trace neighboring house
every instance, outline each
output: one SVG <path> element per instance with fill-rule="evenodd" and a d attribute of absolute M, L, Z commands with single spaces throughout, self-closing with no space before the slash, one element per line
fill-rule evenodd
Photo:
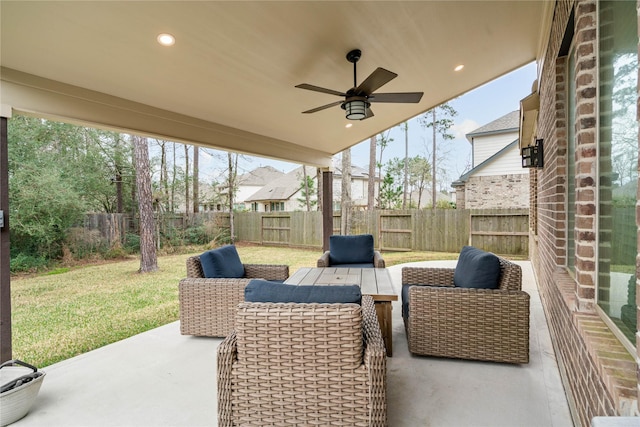
<path fill-rule="evenodd" d="M 513 111 L 485 125 L 466 135 L 472 146 L 472 169 L 463 175 L 451 185 L 456 189 L 456 204 L 459 209 L 503 208 L 529 208 L 529 170 L 522 167 L 522 163 L 518 141 L 519 131 L 519 111 Z"/>
<path fill-rule="evenodd" d="M 271 166 L 263 166 L 241 175 L 237 177 L 237 183 L 236 191 L 234 195 L 234 208 L 241 210 L 248 209 L 246 200 L 269 183 L 284 176 L 284 172 L 278 170 Z M 225 206 L 228 192 L 228 185 L 220 185 L 215 189 L 210 185 L 201 185 L 200 192 L 201 190 L 200 201 L 201 211 L 218 211 L 225 210 Z"/>
<path fill-rule="evenodd" d="M 303 181 L 303 171 L 302 166 L 277 179 L 272 181 L 246 199 L 247 208 L 252 211 L 264 212 L 279 211 L 295 211 L 306 210 L 303 200 L 303 194 L 300 188 Z M 351 166 L 351 197 L 353 202 L 352 207 L 356 209 L 366 209 L 368 193 L 368 170 L 355 166 Z M 333 176 L 333 210 L 339 210 L 342 190 L 342 170 L 336 166 Z M 314 185 L 311 199 L 317 209 L 317 179 L 316 168 L 306 167 L 307 175 L 312 178 Z"/>
<path fill-rule="evenodd" d="M 352 208 L 363 210 L 367 208 L 368 204 L 368 186 L 369 174 L 368 170 L 352 165 L 351 168 L 351 190 Z M 336 164 L 340 162 L 334 161 L 333 198 L 334 210 L 339 210 L 342 190 L 342 168 Z M 375 184 L 375 196 L 377 196 L 378 186 Z"/>
<path fill-rule="evenodd" d="M 298 200 L 304 198 L 300 189 L 303 181 L 303 165 L 269 182 L 266 185 L 250 196 L 246 198 L 245 203 L 250 210 L 260 212 L 285 211 L 293 211 L 306 210 L 303 203 Z M 316 178 L 317 168 L 306 166 L 306 174 L 312 178 L 314 182 L 314 190 L 317 190 Z M 314 193 L 312 200 L 317 201 L 317 197 Z"/>

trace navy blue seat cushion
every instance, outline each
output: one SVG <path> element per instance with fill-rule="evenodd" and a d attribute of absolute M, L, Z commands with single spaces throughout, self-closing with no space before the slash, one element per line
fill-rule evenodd
<path fill-rule="evenodd" d="M 374 240 L 372 235 L 368 234 L 350 236 L 334 235 L 330 236 L 329 247 L 329 259 L 330 265 L 349 264 L 373 264 L 374 254 Z"/>
<path fill-rule="evenodd" d="M 408 284 L 404 284 L 403 283 L 401 292 L 402 310 L 402 316 L 405 320 L 406 319 L 408 318 L 409 306 L 409 289 L 411 286 L 415 286 L 416 285 Z"/>
<path fill-rule="evenodd" d="M 285 284 L 277 282 L 260 279 L 254 279 L 249 282 L 245 288 L 245 301 L 250 302 L 262 302 L 285 303 L 289 302 L 298 303 L 355 303 L 360 304 L 362 296 L 360 287 L 356 285 L 343 285 L 331 286 L 327 285 L 309 286 L 301 286 Z"/>
<path fill-rule="evenodd" d="M 242 278 L 245 274 L 244 267 L 234 245 L 228 245 L 205 252 L 200 256 L 200 260 L 205 278 Z"/>
<path fill-rule="evenodd" d="M 492 253 L 481 250 L 471 246 L 464 246 L 460 253 L 457 265 L 454 274 L 454 285 L 457 287 L 494 289 L 498 288 L 501 271 L 498 257 Z"/>

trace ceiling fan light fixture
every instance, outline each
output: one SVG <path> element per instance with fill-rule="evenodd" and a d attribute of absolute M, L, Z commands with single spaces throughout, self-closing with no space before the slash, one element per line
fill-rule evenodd
<path fill-rule="evenodd" d="M 366 116 L 366 110 L 368 106 L 368 102 L 361 100 L 351 100 L 353 101 L 348 101 L 343 104 L 343 108 L 345 109 L 346 113 L 346 118 L 349 120 L 363 120 Z"/>

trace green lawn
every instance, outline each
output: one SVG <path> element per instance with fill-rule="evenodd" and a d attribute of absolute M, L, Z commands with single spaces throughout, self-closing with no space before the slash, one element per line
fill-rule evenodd
<path fill-rule="evenodd" d="M 13 357 L 43 367 L 105 345 L 177 320 L 179 313 L 177 284 L 186 274 L 185 260 L 190 254 L 159 256 L 158 263 L 160 271 L 147 274 L 138 274 L 139 258 L 57 271 L 33 277 L 12 279 Z M 318 250 L 311 250 L 239 245 L 238 250 L 244 263 L 277 264 L 289 264 L 291 274 L 302 266 L 314 266 L 320 254 Z M 387 266 L 408 262 L 441 259 L 457 259 L 457 254 L 430 252 L 383 253 Z"/>

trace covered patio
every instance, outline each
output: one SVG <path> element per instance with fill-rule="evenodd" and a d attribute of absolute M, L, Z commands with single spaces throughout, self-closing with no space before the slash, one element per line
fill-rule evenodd
<path fill-rule="evenodd" d="M 176 322 L 64 361 L 44 369 L 46 376 L 36 403 L 30 414 L 13 425 L 19 426 L 211 426 L 217 424 L 216 349 L 222 339 L 182 336 L 179 332 L 180 325 Z M 530 364 L 516 365 L 411 356 L 407 349 L 399 302 L 394 303 L 393 318 L 394 356 L 387 360 L 387 391 L 388 421 L 390 426 L 549 426 L 560 427 L 573 426 L 531 265 L 523 260 L 523 289 L 531 295 Z M 409 264 L 413 266 L 446 267 L 455 265 L 455 261 L 432 261 Z M 399 292 L 402 265 L 389 267 L 395 289 Z"/>
<path fill-rule="evenodd" d="M 0 73 L 0 211 L 4 211 L 4 225 L 0 227 L 0 359 L 11 357 L 11 316 L 9 275 L 8 152 L 7 121 L 16 113 L 296 162 L 324 169 L 324 183 L 331 183 L 331 156 L 542 56 L 553 12 L 554 2 L 404 2 L 28 2 L 4 1 L 0 3 L 2 53 Z M 45 368 L 47 375 L 32 413 L 14 425 L 216 425 L 216 347 L 222 340 L 180 336 L 177 322 Z M 389 425 L 568 426 L 572 424 L 531 265 L 524 261 L 523 289 L 531 294 L 531 363 L 520 366 L 409 356 L 398 302 L 394 310 L 394 355 L 387 363 L 387 400 Z M 361 121 L 347 120 L 338 105 L 310 115 L 301 112 L 341 99 L 294 88 L 304 83 L 347 92 L 354 81 L 361 82 L 379 66 L 398 74 L 381 92 L 425 92 L 419 103 L 373 105 L 375 115 Z M 357 75 L 344 56 L 353 49 L 362 49 Z M 332 230 L 332 212 L 327 207 L 323 226 L 325 247 Z M 176 45 L 166 48 L 154 42 L 164 32 L 175 35 Z M 390 268 L 399 293 L 400 266 Z M 322 196 L 331 201 L 331 187 L 327 185 Z"/>

